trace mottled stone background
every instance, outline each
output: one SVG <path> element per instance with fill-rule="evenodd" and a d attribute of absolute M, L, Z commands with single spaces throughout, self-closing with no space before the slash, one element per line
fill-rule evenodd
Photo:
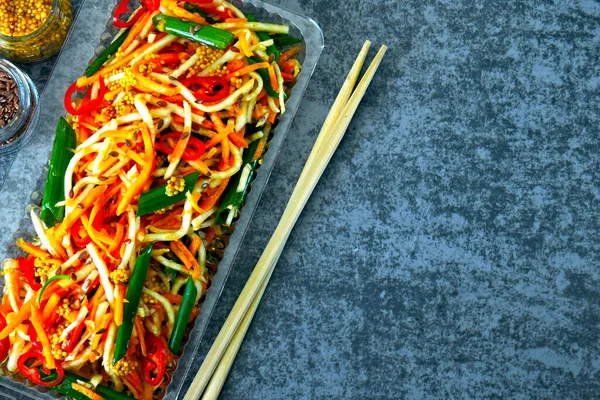
<path fill-rule="evenodd" d="M 223 399 L 394 398 L 514 398 L 583 399 L 600 397 L 600 293 L 598 227 L 599 188 L 600 6 L 599 1 L 420 1 L 366 0 L 328 1 L 271 0 L 317 20 L 323 28 L 327 46 L 243 246 L 208 333 L 213 339 L 276 225 L 328 109 L 364 38 L 391 47 L 345 138 L 293 232 L 224 389 Z M 38 84 L 42 86 L 53 62 L 27 67 Z"/>

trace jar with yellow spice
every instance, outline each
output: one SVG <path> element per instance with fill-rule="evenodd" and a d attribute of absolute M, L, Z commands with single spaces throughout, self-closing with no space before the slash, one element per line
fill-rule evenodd
<path fill-rule="evenodd" d="M 28 62 L 41 60 L 51 56 L 60 49 L 67 35 L 72 19 L 71 5 L 70 0 L 0 0 L 0 55 L 15 61 Z"/>

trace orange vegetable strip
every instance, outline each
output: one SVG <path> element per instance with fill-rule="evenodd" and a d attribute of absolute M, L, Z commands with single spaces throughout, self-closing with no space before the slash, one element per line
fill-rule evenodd
<path fill-rule="evenodd" d="M 279 66 L 283 66 L 287 60 L 294 56 L 300 50 L 300 46 L 296 46 L 282 53 L 280 57 Z"/>
<path fill-rule="evenodd" d="M 60 297 L 57 293 L 52 293 L 46 304 L 46 305 L 42 314 L 42 319 L 45 321 L 49 320 L 53 315 L 57 308 L 60 301 Z"/>
<path fill-rule="evenodd" d="M 233 73 L 245 67 L 245 62 L 240 59 L 234 59 L 227 64 L 227 69 L 232 73 Z M 227 78 L 230 79 L 230 77 Z"/>
<path fill-rule="evenodd" d="M 225 189 L 229 181 L 229 178 L 225 178 L 227 179 L 222 180 L 221 185 L 209 196 L 200 204 L 200 208 L 205 212 L 214 206 L 217 202 L 221 196 Z"/>
<path fill-rule="evenodd" d="M 275 122 L 276 117 L 276 113 L 272 111 L 270 111 L 268 118 L 268 122 L 272 124 L 276 123 Z"/>
<path fill-rule="evenodd" d="M 206 149 L 209 149 L 213 147 L 217 144 L 223 141 L 234 129 L 233 125 L 225 126 L 222 121 L 218 114 L 214 113 L 211 113 L 210 117 L 214 124 L 218 132 L 218 134 L 205 143 L 206 145 Z"/>
<path fill-rule="evenodd" d="M 123 51 L 127 49 L 131 43 L 135 40 L 136 35 L 140 33 L 147 22 L 148 18 L 152 16 L 152 13 L 145 12 L 134 25 L 130 31 L 124 42 L 120 45 L 119 51 Z"/>
<path fill-rule="evenodd" d="M 172 12 L 177 17 L 186 19 L 190 21 L 198 23 L 204 25 L 208 25 L 207 21 L 199 15 L 188 11 L 178 6 L 176 1 L 170 0 L 162 0 L 162 4 L 164 5 L 166 9 Z"/>
<path fill-rule="evenodd" d="M 254 161 L 261 157 L 265 150 L 268 137 L 269 136 L 263 136 L 260 140 L 255 153 L 253 157 L 252 161 Z"/>
<path fill-rule="evenodd" d="M 243 54 L 247 57 L 252 57 L 253 53 L 250 48 L 250 45 L 246 37 L 246 35 L 245 31 L 241 31 L 237 36 L 239 40 L 240 48 L 241 49 Z"/>
<path fill-rule="evenodd" d="M 115 240 L 110 236 L 96 230 L 89 221 L 87 217 L 84 214 L 81 218 L 82 225 L 87 232 L 89 236 L 95 243 L 100 245 L 104 244 L 112 246 L 116 245 Z"/>
<path fill-rule="evenodd" d="M 42 352 L 46 360 L 46 367 L 50 369 L 55 369 L 56 367 L 54 358 L 52 354 L 52 349 L 48 337 L 45 332 L 44 327 L 40 319 L 37 308 L 34 302 L 31 306 L 31 313 L 30 320 L 33 325 L 38 336 L 38 341 L 42 346 L 43 351 Z"/>
<path fill-rule="evenodd" d="M 34 295 L 30 300 L 23 304 L 21 308 L 18 312 L 13 315 L 12 319 L 2 331 L 0 331 L 0 340 L 1 340 L 7 337 L 24 321 L 30 316 L 31 312 L 31 306 L 36 299 Z"/>
<path fill-rule="evenodd" d="M 17 246 L 21 248 L 24 251 L 38 258 L 45 258 L 49 257 L 49 253 L 43 250 L 39 247 L 26 242 L 21 238 L 19 238 L 16 242 Z"/>
<path fill-rule="evenodd" d="M 125 231 L 125 225 L 124 223 L 119 221 L 116 225 L 115 241 L 115 245 L 109 247 L 109 251 L 112 252 L 116 250 L 121 246 Z"/>
<path fill-rule="evenodd" d="M 152 140 L 148 128 L 145 124 L 141 124 L 142 128 L 141 130 L 145 148 L 146 164 L 138 177 L 127 190 L 120 202 L 117 209 L 117 215 L 121 215 L 127 208 L 135 198 L 141 194 L 147 181 L 151 176 L 153 168 L 153 163 L 151 162 L 154 157 L 154 150 Z"/>
<path fill-rule="evenodd" d="M 114 318 L 116 326 L 121 326 L 123 322 L 124 303 L 126 288 L 124 284 L 118 283 L 117 286 L 114 311 Z"/>
<path fill-rule="evenodd" d="M 85 396 L 86 396 L 92 400 L 102 400 L 104 399 L 100 396 L 94 391 L 93 390 L 82 385 L 74 382 L 73 381 L 71 385 L 73 389 L 74 390 L 81 393 Z"/>
<path fill-rule="evenodd" d="M 145 341 L 145 333 L 143 325 L 141 322 L 141 318 L 137 315 L 134 320 L 134 325 L 139 340 L 140 346 L 141 351 L 143 356 L 147 356 L 147 351 Z"/>
<path fill-rule="evenodd" d="M 168 294 L 163 294 L 163 296 L 173 304 L 178 305 L 180 305 L 182 301 L 182 296 L 180 295 L 174 295 L 170 293 L 166 293 Z"/>
<path fill-rule="evenodd" d="M 46 231 L 48 239 L 53 249 L 54 249 L 65 261 L 68 257 L 66 252 L 60 243 L 56 239 L 54 236 L 54 230 Z"/>
<path fill-rule="evenodd" d="M 236 71 L 229 74 L 225 79 L 229 81 L 231 78 L 238 77 L 245 75 L 258 69 L 268 68 L 270 65 L 266 62 L 262 62 L 255 64 L 246 66 Z"/>
<path fill-rule="evenodd" d="M 75 222 L 81 218 L 81 217 L 96 201 L 107 189 L 107 186 L 99 186 L 92 189 L 88 195 L 81 201 L 81 206 L 74 207 L 72 211 L 66 217 L 58 228 L 56 232 L 56 237 L 62 238 L 66 233 L 66 231 L 72 227 Z"/>
<path fill-rule="evenodd" d="M 190 318 L 189 322 L 193 321 L 200 313 L 200 309 L 198 307 L 194 306 L 190 315 Z M 203 282 L 203 286 L 204 288 L 204 283 Z M 206 289 L 202 289 L 204 290 Z"/>
<path fill-rule="evenodd" d="M 176 87 L 171 87 L 156 82 L 144 76 L 137 71 L 136 72 L 136 68 L 132 68 L 136 81 L 137 82 L 135 86 L 140 91 L 153 94 L 160 94 L 168 96 L 173 96 L 177 95 L 180 91 L 180 89 Z"/>
<path fill-rule="evenodd" d="M 223 169 L 228 169 L 229 166 L 230 152 L 229 140 L 226 136 L 221 143 L 222 153 L 222 158 L 225 168 Z"/>
<path fill-rule="evenodd" d="M 144 166 L 146 163 L 138 154 L 131 150 L 128 150 L 126 154 L 129 157 L 140 166 Z"/>
<path fill-rule="evenodd" d="M 279 87 L 277 79 L 274 68 L 272 65 L 269 65 L 268 70 L 269 74 L 270 82 L 274 91 L 277 92 L 279 92 Z"/>
<path fill-rule="evenodd" d="M 195 255 L 198 251 L 200 247 L 201 243 L 201 241 L 200 237 L 196 235 L 197 236 L 194 236 L 189 247 L 189 250 L 192 255 Z"/>
<path fill-rule="evenodd" d="M 177 240 L 170 243 L 170 247 L 173 252 L 184 264 L 187 269 L 199 268 L 199 265 L 193 256 L 181 241 Z"/>
<path fill-rule="evenodd" d="M 249 147 L 247 142 L 243 137 L 238 134 L 234 132 L 232 132 L 232 133 L 228 135 L 229 140 L 237 146 L 237 147 L 241 148 L 245 148 Z"/>

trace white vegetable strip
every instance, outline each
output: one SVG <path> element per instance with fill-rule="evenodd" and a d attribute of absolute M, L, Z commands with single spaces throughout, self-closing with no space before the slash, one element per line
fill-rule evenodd
<path fill-rule="evenodd" d="M 31 219 L 35 230 L 42 244 L 42 248 L 44 248 L 50 252 L 54 256 L 58 255 L 57 251 L 53 248 L 46 234 L 45 229 L 42 222 L 35 212 L 36 211 L 32 208 L 30 212 Z"/>
<path fill-rule="evenodd" d="M 179 143 L 183 142 L 186 148 L 191 134 L 192 114 L 190 105 L 187 101 L 183 101 L 184 111 L 184 128 L 181 136 L 177 145 L 179 147 Z M 172 177 L 175 171 L 181 160 L 183 153 L 169 160 L 170 162 L 166 172 L 164 178 L 168 180 Z"/>
<path fill-rule="evenodd" d="M 131 206 L 127 208 L 128 224 L 128 238 L 129 242 L 126 246 L 124 251 L 123 256 L 117 268 L 117 269 L 121 269 L 127 267 L 129 260 L 133 254 L 135 247 L 135 238 L 139 230 L 140 222 L 140 217 L 136 218 L 135 212 Z"/>
<path fill-rule="evenodd" d="M 169 331 L 169 337 L 171 334 L 174 326 L 175 320 L 175 313 L 169 301 L 163 296 L 154 291 L 147 288 L 143 286 L 143 293 L 147 294 L 156 300 L 161 303 L 167 314 L 168 320 L 167 327 Z"/>
<path fill-rule="evenodd" d="M 93 243 L 89 243 L 86 247 L 98 271 L 100 276 L 100 280 L 104 288 L 106 297 L 109 302 L 112 306 L 114 302 L 113 289 L 112 283 L 110 281 L 108 269 L 101 256 L 100 256 L 96 247 Z"/>
<path fill-rule="evenodd" d="M 60 341 L 64 341 L 67 337 L 69 333 L 79 326 L 79 324 L 83 322 L 88 313 L 88 310 L 86 306 L 82 306 L 75 321 L 74 321 L 69 325 L 65 328 L 60 336 Z"/>

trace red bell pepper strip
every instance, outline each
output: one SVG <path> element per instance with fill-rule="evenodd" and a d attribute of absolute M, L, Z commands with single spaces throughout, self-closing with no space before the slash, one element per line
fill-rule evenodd
<path fill-rule="evenodd" d="M 167 357 L 167 350 L 166 345 L 162 338 L 160 338 L 148 332 L 148 336 L 144 339 L 146 340 L 147 357 L 142 356 L 142 374 L 145 382 L 153 386 L 158 386 L 163 381 L 166 367 Z"/>
<path fill-rule="evenodd" d="M 85 90 L 85 88 L 77 86 L 77 81 L 73 83 L 67 90 L 65 94 L 64 101 L 64 106 L 67 112 L 73 115 L 81 115 L 86 114 L 90 112 L 99 107 L 103 100 L 106 92 L 106 86 L 104 80 L 101 76 L 99 79 L 99 90 L 97 98 L 93 100 L 89 99 L 91 92 L 89 89 L 87 96 L 81 103 L 78 108 L 73 107 L 72 102 L 72 96 L 75 91 Z"/>
<path fill-rule="evenodd" d="M 188 143 L 184 152 L 182 159 L 186 161 L 191 161 L 199 159 L 206 151 L 205 143 L 195 137 L 191 136 L 188 140 Z M 156 144 L 156 148 L 160 151 L 165 154 L 173 154 L 174 148 L 169 146 L 168 142 L 169 140 L 178 141 L 182 134 L 181 132 L 173 132 L 162 136 L 158 143 Z"/>
<path fill-rule="evenodd" d="M 1 340 L 0 341 L 0 363 L 4 362 L 8 356 L 9 351 L 10 347 L 10 339 L 7 337 Z M 7 323 L 5 318 L 1 313 L 0 316 L 0 331 L 4 329 L 7 325 Z"/>
<path fill-rule="evenodd" d="M 141 0 L 141 3 L 142 5 L 147 11 L 152 12 L 153 12 L 159 9 L 160 5 L 160 0 Z"/>
<path fill-rule="evenodd" d="M 43 346 L 41 344 L 38 340 L 38 336 L 34 326 L 33 324 L 29 324 L 28 333 L 33 349 L 34 349 L 41 352 L 43 350 Z"/>
<path fill-rule="evenodd" d="M 216 77 L 193 76 L 180 82 L 190 90 L 195 86 L 200 86 L 200 88 L 194 91 L 194 96 L 198 99 L 202 100 L 202 102 L 213 103 L 225 99 L 229 94 L 230 88 L 227 81 L 224 78 Z"/>
<path fill-rule="evenodd" d="M 191 3 L 198 4 L 200 9 L 208 14 L 217 16 L 220 20 L 225 21 L 225 20 L 234 17 L 231 13 L 229 8 L 227 8 L 223 11 L 218 10 L 215 6 L 212 6 L 212 1 L 204 0 L 186 0 L 186 2 Z"/>
<path fill-rule="evenodd" d="M 63 369 L 60 364 L 56 364 L 56 368 L 57 378 L 51 381 L 46 382 L 41 379 L 40 371 L 36 368 L 28 367 L 26 364 L 29 360 L 34 359 L 44 365 L 43 369 L 45 373 L 49 374 L 51 371 L 46 368 L 44 363 L 45 359 L 41 353 L 33 351 L 29 351 L 18 358 L 17 365 L 20 373 L 34 384 L 47 387 L 51 387 L 59 385 L 64 380 L 65 374 Z"/>
<path fill-rule="evenodd" d="M 69 353 L 74 350 L 76 345 L 80 339 L 83 331 L 85 327 L 85 323 L 81 322 L 76 328 L 69 333 L 65 342 L 61 345 L 61 349 Z"/>
<path fill-rule="evenodd" d="M 113 17 L 113 23 L 116 27 L 121 29 L 124 28 L 128 28 L 134 25 L 141 16 L 145 9 L 139 9 L 127 22 L 121 20 L 121 16 L 132 10 L 128 6 L 129 0 L 122 0 L 119 4 L 115 10 Z M 141 1 L 145 8 L 145 3 L 149 3 L 149 1 Z M 151 2 L 154 3 L 154 1 Z"/>
<path fill-rule="evenodd" d="M 89 236 L 87 232 L 83 227 L 82 221 L 79 218 L 75 223 L 71 229 L 71 236 L 75 244 L 79 248 L 83 248 L 92 241 L 91 237 Z"/>
<path fill-rule="evenodd" d="M 18 264 L 18 268 L 24 275 L 28 283 L 32 289 L 36 291 L 40 289 L 42 285 L 36 281 L 35 277 L 34 266 L 34 260 L 32 255 L 27 257 L 19 257 L 17 260 Z"/>

